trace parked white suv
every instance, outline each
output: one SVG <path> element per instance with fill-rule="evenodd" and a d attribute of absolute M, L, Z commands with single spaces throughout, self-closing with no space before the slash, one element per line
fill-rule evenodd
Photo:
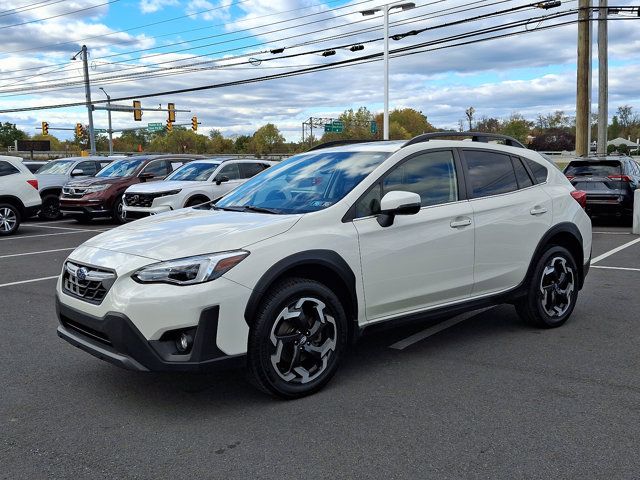
<path fill-rule="evenodd" d="M 276 162 L 261 160 L 218 158 L 213 158 L 190 162 L 182 166 L 166 177 L 163 181 L 152 183 L 141 183 L 130 186 L 125 192 L 123 199 L 123 206 L 127 219 L 131 220 L 186 207 L 195 206 L 221 197 L 255 175 L 275 164 Z"/>
<path fill-rule="evenodd" d="M 69 255 L 57 285 L 59 337 L 104 360 L 135 370 L 202 371 L 224 359 L 244 355 L 252 378 L 262 390 L 290 399 L 317 391 L 332 377 L 351 342 L 368 326 L 467 310 L 494 303 L 513 303 L 522 317 L 540 327 L 558 327 L 571 315 L 590 263 L 591 223 L 584 211 L 585 192 L 576 191 L 564 175 L 538 154 L 522 147 L 515 139 L 500 137 L 507 145 L 486 143 L 486 134 L 472 134 L 476 142 L 437 139 L 444 134 L 426 134 L 409 141 L 374 142 L 319 148 L 293 157 L 255 176 L 213 205 L 180 210 L 147 218 L 95 236 Z"/>
<path fill-rule="evenodd" d="M 38 182 L 33 174 L 22 162 L 21 158 L 6 156 L 0 156 L 0 237 L 16 233 L 23 218 L 27 218 L 36 214 L 42 203 L 38 190 Z"/>

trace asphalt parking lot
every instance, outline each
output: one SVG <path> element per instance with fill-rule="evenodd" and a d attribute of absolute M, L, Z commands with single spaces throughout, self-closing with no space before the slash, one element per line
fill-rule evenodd
<path fill-rule="evenodd" d="M 33 221 L 23 224 L 18 235 L 0 239 L 0 433 L 0 478 L 112 478 L 231 479 L 271 478 L 542 479 L 554 478 L 637 479 L 640 465 L 640 241 L 626 226 L 597 222 L 594 227 L 593 265 L 572 318 L 561 328 L 542 332 L 521 323 L 511 306 L 500 306 L 438 324 L 418 324 L 368 335 L 359 343 L 331 383 L 316 395 L 289 403 L 264 396 L 247 383 L 241 368 L 206 375 L 144 374 L 122 370 L 96 359 L 60 340 L 55 333 L 54 284 L 64 259 L 77 245 L 113 225 L 103 221 L 84 225 L 64 220 L 47 223 Z"/>

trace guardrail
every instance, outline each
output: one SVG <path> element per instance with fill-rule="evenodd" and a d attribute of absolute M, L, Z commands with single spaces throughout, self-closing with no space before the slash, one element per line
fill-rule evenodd
<path fill-rule="evenodd" d="M 1 155 L 20 157 L 26 160 L 51 160 L 62 158 L 75 157 L 81 156 L 81 151 L 59 151 L 33 152 L 33 158 L 30 151 L 13 151 L 2 152 Z M 250 154 L 234 154 L 212 153 L 196 153 L 199 155 L 205 155 L 238 158 L 257 158 L 265 160 L 282 160 L 295 154 L 289 153 L 277 153 L 260 155 Z M 146 155 L 152 155 L 175 154 L 175 152 L 113 152 L 112 156 L 123 155 L 127 156 Z M 97 155 L 106 157 L 110 154 L 106 152 L 98 152 Z"/>

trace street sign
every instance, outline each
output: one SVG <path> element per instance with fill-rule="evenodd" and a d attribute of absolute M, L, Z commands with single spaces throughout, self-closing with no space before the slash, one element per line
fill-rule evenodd
<path fill-rule="evenodd" d="M 344 130 L 344 124 L 342 121 L 338 120 L 334 120 L 332 123 L 324 125 L 324 131 L 327 133 L 342 133 Z"/>
<path fill-rule="evenodd" d="M 94 133 L 97 134 L 107 133 L 107 130 L 105 129 L 98 128 L 94 128 Z"/>
<path fill-rule="evenodd" d="M 148 130 L 152 132 L 159 131 L 163 130 L 164 126 L 162 123 L 148 123 L 147 131 Z"/>
<path fill-rule="evenodd" d="M 370 123 L 370 130 L 371 134 L 376 134 L 378 131 L 377 122 L 374 120 L 373 119 Z"/>

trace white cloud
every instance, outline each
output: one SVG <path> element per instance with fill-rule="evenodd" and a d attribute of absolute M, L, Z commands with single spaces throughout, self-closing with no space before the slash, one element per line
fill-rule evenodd
<path fill-rule="evenodd" d="M 153 13 L 163 9 L 168 6 L 172 6 L 179 5 L 178 0 L 140 0 L 139 4 L 139 8 L 142 13 Z"/>

